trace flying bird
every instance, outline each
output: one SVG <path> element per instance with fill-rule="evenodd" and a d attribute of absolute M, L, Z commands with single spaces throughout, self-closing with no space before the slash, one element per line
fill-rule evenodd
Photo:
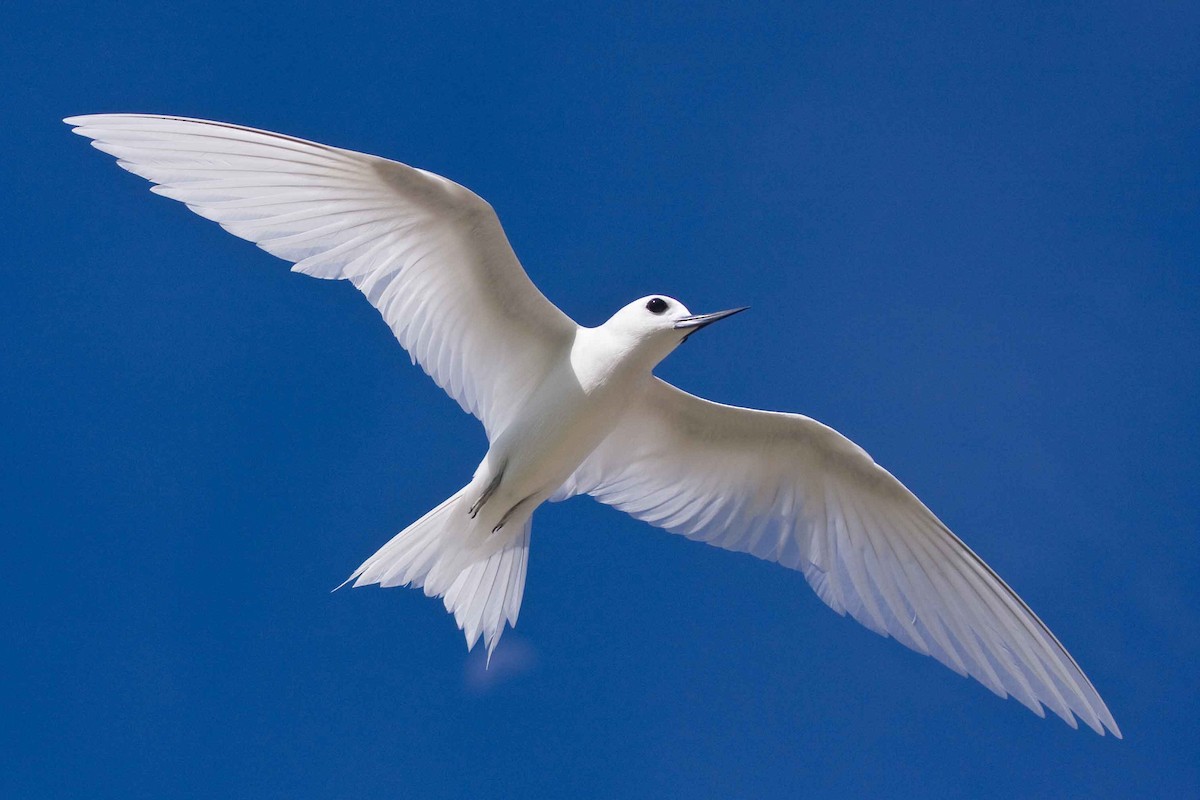
<path fill-rule="evenodd" d="M 634 300 L 597 327 L 579 326 L 545 297 L 525 274 L 490 204 L 469 190 L 441 176 L 386 159 L 234 124 L 159 115 L 100 114 L 64 120 L 125 169 L 154 183 L 153 189 L 316 278 L 347 279 L 367 297 L 417 364 L 486 429 L 489 447 L 469 483 L 386 543 L 348 578 L 354 585 L 413 586 L 442 599 L 472 647 L 482 637 L 490 656 L 507 624 L 515 626 L 522 601 L 534 511 L 543 503 L 585 494 L 667 531 L 800 570 L 822 600 L 835 611 L 975 679 L 1002 698 L 1010 695 L 1042 717 L 1046 706 L 1075 728 L 1077 717 L 1099 734 L 1122 735 L 1104 702 L 1067 650 L 1024 602 L 920 501 L 861 448 L 827 426 L 805 416 L 721 405 L 689 394 L 653 376 L 654 367 L 690 335 L 743 309 L 696 315 L 675 298 L 657 294 Z"/>

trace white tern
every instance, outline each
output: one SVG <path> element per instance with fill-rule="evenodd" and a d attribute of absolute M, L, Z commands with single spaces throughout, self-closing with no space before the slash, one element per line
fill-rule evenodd
<path fill-rule="evenodd" d="M 191 210 L 317 278 L 349 279 L 377 309 L 414 361 L 485 428 L 490 447 L 467 485 L 386 543 L 349 577 L 355 584 L 410 585 L 442 598 L 472 647 L 482 635 L 490 656 L 507 624 L 515 625 L 522 600 L 533 512 L 544 502 L 585 494 L 671 532 L 799 569 L 824 602 L 881 635 L 888 636 L 1044 716 L 1043 704 L 1075 728 L 1076 716 L 1098 733 L 1121 734 L 1109 710 L 1072 657 L 1027 605 L 923 504 L 863 450 L 830 428 L 805 416 L 720 405 L 691 395 L 653 376 L 653 368 L 693 332 L 742 309 L 695 315 L 676 299 L 656 294 L 635 300 L 598 327 L 580 327 L 540 293 L 520 265 L 491 206 L 469 190 L 442 177 L 386 159 L 232 124 L 158 115 L 102 114 L 64 120 L 127 170 L 156 184 L 151 191 L 185 203 Z"/>

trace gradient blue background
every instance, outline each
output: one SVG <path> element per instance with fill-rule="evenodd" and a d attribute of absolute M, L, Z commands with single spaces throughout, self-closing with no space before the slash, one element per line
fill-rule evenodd
<path fill-rule="evenodd" d="M 1195 797 L 1200 792 L 1198 499 L 1200 343 L 1200 9 L 1181 3 L 875 8 L 633 6 L 415 9 L 396 4 L 9 2 L 0 12 L 5 290 L 0 295 L 0 516 L 4 552 L 0 786 L 2 797 Z M 704 333 L 659 368 L 666 379 L 720 401 L 805 412 L 849 434 L 919 494 L 1030 602 L 1079 659 L 1125 730 L 1123 743 L 1043 719 L 826 610 L 797 573 L 669 536 L 583 498 L 539 511 L 520 627 L 508 633 L 487 676 L 438 604 L 410 590 L 328 592 L 387 538 L 465 482 L 486 446 L 481 430 L 416 369 L 351 286 L 314 281 L 147 190 L 58 122 L 64 114 L 150 110 L 235 121 L 390 156 L 458 179 L 493 202 L 533 279 L 573 318 L 595 325 L 628 300 L 653 291 L 675 294 L 697 311 L 749 304 L 753 311 Z"/>

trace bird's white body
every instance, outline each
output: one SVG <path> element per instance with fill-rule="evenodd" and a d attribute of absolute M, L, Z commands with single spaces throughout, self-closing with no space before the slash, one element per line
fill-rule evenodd
<path fill-rule="evenodd" d="M 497 489 L 483 509 L 489 510 L 482 527 L 499 522 L 510 509 L 520 509 L 505 522 L 523 522 L 535 508 L 554 494 L 616 426 L 623 413 L 648 387 L 654 366 L 679 343 L 680 336 L 655 336 L 658 330 L 625 324 L 624 316 L 635 317 L 649 298 L 642 298 L 603 325 L 595 328 L 579 327 L 569 349 L 563 353 L 514 418 L 491 445 L 469 488 L 480 493 L 498 477 Z M 687 309 L 673 300 L 680 317 L 689 316 Z"/>
<path fill-rule="evenodd" d="M 489 204 L 463 187 L 439 176 L 382 158 L 225 123 L 150 115 L 93 115 L 66 120 L 126 169 L 155 183 L 153 191 L 186 203 L 190 209 L 293 264 L 294 270 L 317 278 L 349 280 L 377 308 L 399 341 L 428 374 L 484 426 L 490 446 L 469 483 L 389 541 L 350 576 L 354 584 L 411 585 L 443 599 L 471 646 L 482 636 L 490 653 L 507 624 L 515 624 L 523 595 L 533 513 L 542 502 L 586 494 L 667 531 L 798 569 L 827 605 L 981 683 L 1002 697 L 1013 696 L 1041 717 L 1046 706 L 1074 727 L 1078 717 L 1099 733 L 1120 733 L 1109 710 L 1065 648 L 1020 598 L 900 482 L 841 434 L 805 416 L 726 406 L 694 397 L 652 376 L 653 368 L 695 330 L 734 312 L 693 316 L 680 302 L 660 295 L 635 300 L 598 327 L 580 327 L 546 299 L 526 276 Z"/>
<path fill-rule="evenodd" d="M 471 643 L 481 634 L 492 649 L 502 632 L 508 592 L 517 592 L 515 570 L 523 569 L 533 511 L 561 490 L 575 472 L 621 422 L 627 410 L 638 402 L 651 385 L 653 367 L 682 341 L 695 324 L 721 315 L 693 316 L 678 300 L 647 296 L 628 305 L 598 328 L 577 326 L 569 344 L 550 354 L 545 371 L 503 428 L 498 430 L 469 484 L 428 515 L 398 534 L 351 576 L 357 586 L 365 583 L 422 585 L 429 594 L 445 597 L 448 610 L 455 614 Z M 652 302 L 665 306 L 657 315 L 646 308 Z"/>
<path fill-rule="evenodd" d="M 580 328 L 572 345 L 537 388 L 517 416 L 492 444 L 471 485 L 481 491 L 499 476 L 497 489 L 485 508 L 494 507 L 487 517 L 487 522 L 497 522 L 508 509 L 520 507 L 522 517 L 513 517 L 514 522 L 526 517 L 559 488 L 614 427 L 636 392 L 643 390 L 651 374 L 649 368 L 641 366 L 639 353 L 602 328 Z"/>

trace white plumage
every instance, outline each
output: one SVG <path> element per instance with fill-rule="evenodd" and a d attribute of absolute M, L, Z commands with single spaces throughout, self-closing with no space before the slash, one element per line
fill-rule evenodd
<path fill-rule="evenodd" d="M 804 416 L 725 406 L 694 397 L 652 376 L 652 368 L 689 334 L 729 313 L 693 315 L 678 301 L 659 295 L 635 300 L 598 328 L 579 327 L 545 298 L 522 270 L 490 205 L 467 189 L 436 175 L 381 158 L 229 124 L 152 115 L 92 115 L 65 120 L 126 169 L 157 184 L 154 189 L 315 277 L 350 280 L 377 309 L 416 363 L 485 427 L 490 446 L 471 483 L 392 539 L 349 578 L 357 584 L 412 585 L 443 599 L 471 646 L 482 636 L 491 654 L 506 624 L 515 625 L 523 593 L 533 510 L 545 500 L 587 494 L 658 527 L 731 550 L 746 552 L 802 572 L 824 602 L 868 627 L 977 680 L 1002 697 L 1011 695 L 1041 716 L 1046 705 L 1073 727 L 1077 717 L 1097 732 L 1121 733 L 1103 701 L 1065 648 L 1012 590 L 895 478 L 839 433 Z"/>

